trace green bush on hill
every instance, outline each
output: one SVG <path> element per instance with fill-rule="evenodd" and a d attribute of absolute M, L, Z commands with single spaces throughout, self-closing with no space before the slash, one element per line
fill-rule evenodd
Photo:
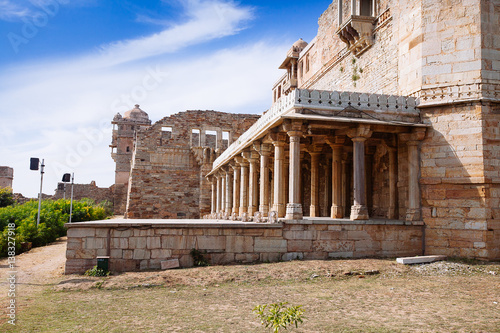
<path fill-rule="evenodd" d="M 12 189 L 7 187 L 8 188 L 4 188 L 0 187 L 0 207 L 6 207 L 14 204 L 15 202 L 14 198 L 13 197 Z"/>
<path fill-rule="evenodd" d="M 7 226 L 12 223 L 16 225 L 15 233 L 16 253 L 21 253 L 21 242 L 31 242 L 33 247 L 42 246 L 55 241 L 59 237 L 66 235 L 65 223 L 69 222 L 70 200 L 61 199 L 56 201 L 50 200 L 43 200 L 41 205 L 40 222 L 38 229 L 36 225 L 38 210 L 38 201 L 30 201 L 21 205 L 14 205 L 0 208 L 0 230 L 4 230 L 0 235 L 0 256 L 6 256 L 8 244 L 8 230 Z M 96 205 L 92 199 L 83 199 L 78 201 L 73 201 L 73 209 L 72 222 L 77 222 L 101 220 L 106 218 L 112 214 L 111 205 L 108 201 Z"/>

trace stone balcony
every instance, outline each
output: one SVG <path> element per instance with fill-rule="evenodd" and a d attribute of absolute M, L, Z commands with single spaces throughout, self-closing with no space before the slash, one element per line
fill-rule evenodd
<path fill-rule="evenodd" d="M 348 49 L 357 57 L 373 45 L 374 42 L 373 37 L 373 31 L 376 18 L 369 16 L 362 16 L 352 15 L 345 23 L 341 25 L 337 31 L 337 33 L 340 39 L 347 44 Z"/>

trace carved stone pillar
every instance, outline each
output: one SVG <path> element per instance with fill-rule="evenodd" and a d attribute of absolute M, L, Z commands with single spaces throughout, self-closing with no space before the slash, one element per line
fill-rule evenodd
<path fill-rule="evenodd" d="M 293 121 L 285 125 L 285 129 L 290 139 L 290 157 L 289 180 L 289 202 L 286 208 L 286 219 L 303 219 L 302 205 L 300 202 L 300 190 L 301 192 L 300 183 L 301 168 L 300 153 L 300 139 L 302 135 L 302 121 Z"/>
<path fill-rule="evenodd" d="M 260 152 L 260 201 L 259 210 L 262 214 L 262 216 L 268 216 L 269 208 L 269 157 L 271 153 L 271 145 L 267 143 L 260 144 L 260 149 L 259 154 Z"/>
<path fill-rule="evenodd" d="M 410 135 L 401 134 L 401 139 L 407 143 L 408 147 L 408 204 L 406 216 L 406 221 L 421 221 L 421 209 L 420 196 L 419 179 L 418 179 L 420 167 L 419 150 L 419 143 L 424 139 L 426 128 L 414 128 Z"/>
<path fill-rule="evenodd" d="M 221 209 L 222 197 L 222 178 L 220 174 L 217 174 L 217 200 L 216 209 L 216 213 L 220 213 Z"/>
<path fill-rule="evenodd" d="M 248 196 L 248 207 L 247 211 L 249 217 L 252 217 L 257 210 L 258 200 L 258 164 L 259 156 L 257 152 L 253 151 L 251 152 L 244 152 L 243 156 L 249 163 L 249 173 Z"/>
<path fill-rule="evenodd" d="M 285 185 L 286 181 L 285 174 L 285 163 L 284 165 L 285 157 L 285 152 L 284 148 L 286 143 L 286 133 L 273 133 L 272 138 L 273 140 L 274 150 L 274 199 L 273 210 L 277 212 L 278 217 L 281 218 L 285 217 L 286 210 L 285 201 Z"/>
<path fill-rule="evenodd" d="M 343 218 L 343 212 L 342 179 L 342 161 L 343 145 L 345 141 L 345 137 L 335 136 L 337 137 L 329 138 L 328 137 L 327 142 L 332 149 L 332 199 L 331 214 L 331 218 Z"/>
<path fill-rule="evenodd" d="M 397 170 L 397 152 L 396 148 L 388 147 L 389 161 L 389 204 L 388 219 L 397 219 L 396 213 L 397 205 L 398 205 L 397 200 L 397 181 L 398 177 Z"/>
<path fill-rule="evenodd" d="M 239 161 L 241 174 L 240 175 L 240 196 L 239 215 L 243 217 L 243 214 L 247 212 L 248 206 L 248 199 L 249 173 L 248 175 L 249 169 L 249 163 L 244 159 L 240 157 L 238 157 L 237 159 L 238 163 Z"/>
<path fill-rule="evenodd" d="M 232 205 L 233 193 L 233 189 L 232 174 L 232 170 L 229 166 L 226 173 L 225 183 L 226 183 L 225 207 L 225 213 L 229 215 L 231 214 L 233 203 Z"/>
<path fill-rule="evenodd" d="M 365 143 L 372 133 L 369 126 L 363 125 L 359 125 L 358 127 L 349 131 L 348 134 L 351 138 L 353 142 L 353 156 L 354 178 L 354 203 L 351 209 L 351 220 L 365 220 L 369 218 L 366 196 L 366 186 L 365 151 Z"/>
<path fill-rule="evenodd" d="M 237 215 L 239 214 L 240 196 L 240 179 L 241 173 L 240 166 L 235 163 L 231 165 L 231 166 L 233 170 L 233 202 L 232 213 L 236 213 Z"/>
<path fill-rule="evenodd" d="M 307 147 L 307 152 L 308 151 L 311 157 L 311 182 L 310 186 L 311 188 L 310 217 L 320 217 L 319 207 L 320 209 L 319 200 L 319 189 L 320 185 L 319 180 L 319 162 L 322 150 L 323 150 L 323 142 L 319 143 L 317 139 L 316 142 Z"/>
<path fill-rule="evenodd" d="M 220 208 L 219 212 L 223 214 L 225 211 L 226 190 L 226 174 L 221 168 L 221 176 L 220 174 L 221 180 L 221 195 Z"/>
<path fill-rule="evenodd" d="M 211 200 L 211 212 L 212 214 L 216 213 L 217 205 L 217 179 L 215 176 L 211 176 L 211 187 L 212 191 Z"/>

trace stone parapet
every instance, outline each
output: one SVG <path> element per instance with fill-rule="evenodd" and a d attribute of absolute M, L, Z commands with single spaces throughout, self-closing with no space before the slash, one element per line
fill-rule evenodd
<path fill-rule="evenodd" d="M 212 265 L 239 263 L 264 262 L 273 262 L 300 258 L 313 259 L 409 256 L 422 254 L 422 227 L 417 225 L 406 225 L 405 222 L 392 220 L 377 220 L 357 221 L 325 219 L 315 219 L 295 220 L 272 224 L 236 222 L 224 222 L 217 220 L 147 220 L 121 220 L 75 223 L 66 225 L 68 232 L 66 274 L 83 273 L 96 264 L 96 256 L 110 256 L 110 270 L 116 272 L 152 269 L 160 269 L 162 260 L 178 259 L 181 267 L 193 267 L 193 262 L 190 253 L 193 248 L 202 252 Z"/>

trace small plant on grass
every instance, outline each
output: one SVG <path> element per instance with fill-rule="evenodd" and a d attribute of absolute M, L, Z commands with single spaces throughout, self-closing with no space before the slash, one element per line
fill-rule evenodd
<path fill-rule="evenodd" d="M 93 267 L 93 268 L 86 271 L 85 274 L 87 276 L 102 277 L 109 276 L 110 272 L 97 267 L 97 265 Z"/>
<path fill-rule="evenodd" d="M 207 266 L 209 265 L 208 260 L 207 260 L 202 252 L 198 250 L 193 248 L 190 253 L 190 254 L 193 259 L 194 266 L 201 267 Z"/>
<path fill-rule="evenodd" d="M 291 306 L 287 307 L 288 302 L 279 302 L 281 303 L 276 303 L 256 306 L 253 311 L 261 319 L 261 324 L 265 326 L 265 328 L 270 328 L 274 333 L 278 333 L 282 329 L 286 330 L 290 324 L 294 324 L 297 329 L 299 323 L 303 323 L 303 319 L 302 316 L 304 312 L 301 308 L 301 305 L 295 306 Z"/>

